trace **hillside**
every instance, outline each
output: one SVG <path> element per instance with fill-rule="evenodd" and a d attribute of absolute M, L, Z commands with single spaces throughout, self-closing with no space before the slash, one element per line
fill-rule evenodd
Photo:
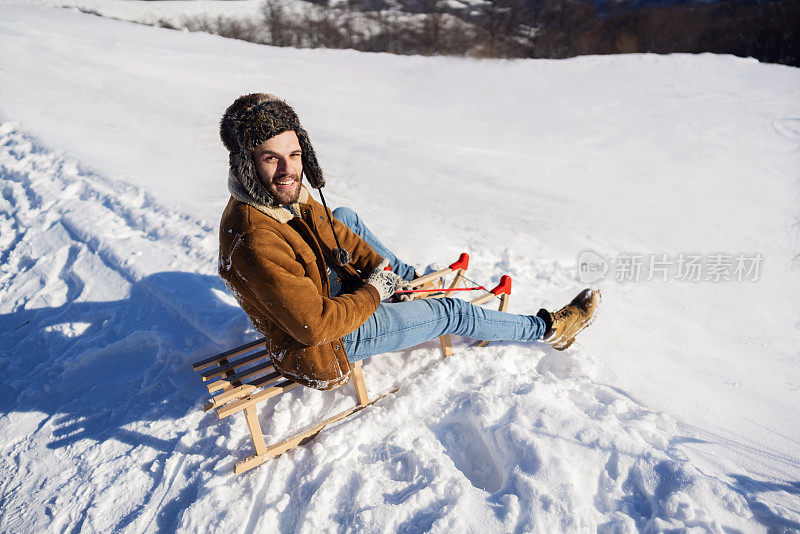
<path fill-rule="evenodd" d="M 170 31 L 53 8 L 1 5 L 0 12 L 0 366 L 3 383 L 0 416 L 0 531 L 354 531 L 624 532 L 680 529 L 755 532 L 800 530 L 800 445 L 795 408 L 800 404 L 800 328 L 797 214 L 800 161 L 800 70 L 727 56 L 656 55 L 590 56 L 567 60 L 474 60 L 267 47 L 204 34 Z M 605 293 L 601 316 L 568 353 L 557 353 L 542 345 L 499 343 L 477 350 L 460 341 L 457 355 L 441 362 L 436 343 L 370 359 L 364 369 L 370 394 L 403 382 L 400 392 L 244 477 L 231 475 L 232 462 L 250 453 L 244 425 L 202 412 L 203 389 L 189 363 L 257 335 L 216 276 L 217 220 L 226 201 L 226 158 L 216 130 L 223 110 L 237 95 L 263 90 L 286 97 L 298 110 L 327 174 L 327 201 L 356 209 L 386 244 L 412 263 L 450 263 L 462 250 L 471 254 L 470 277 L 489 285 L 506 272 L 515 279 L 511 311 L 533 314 L 540 306 L 561 306 L 583 286 L 577 275 L 579 253 L 590 250 L 621 266 L 622 258 L 685 255 L 762 257 L 759 272 L 751 279 L 680 281 L 673 269 L 665 280 L 617 281 L 615 270 L 594 284 Z M 351 387 L 331 392 L 293 390 L 261 415 L 268 441 L 354 402 Z"/>

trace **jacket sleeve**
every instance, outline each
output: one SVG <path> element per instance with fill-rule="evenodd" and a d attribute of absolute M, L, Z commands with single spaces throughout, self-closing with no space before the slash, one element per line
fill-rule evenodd
<path fill-rule="evenodd" d="M 312 346 L 337 339 L 357 329 L 374 313 L 380 302 L 380 295 L 374 287 L 366 285 L 352 293 L 333 298 L 326 298 L 321 295 L 312 279 L 305 275 L 305 268 L 298 260 L 295 252 L 282 237 L 269 230 L 254 230 L 240 236 L 230 252 L 230 264 L 243 289 L 250 294 L 263 313 L 294 339 L 306 346 Z"/>

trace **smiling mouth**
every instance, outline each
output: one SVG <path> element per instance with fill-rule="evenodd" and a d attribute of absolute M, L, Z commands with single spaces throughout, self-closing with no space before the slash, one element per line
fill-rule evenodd
<path fill-rule="evenodd" d="M 295 178 L 288 178 L 282 179 L 274 182 L 277 189 L 280 190 L 292 189 L 297 181 Z"/>

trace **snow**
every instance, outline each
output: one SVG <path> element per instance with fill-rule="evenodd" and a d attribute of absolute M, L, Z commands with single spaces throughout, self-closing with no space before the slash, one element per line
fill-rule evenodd
<path fill-rule="evenodd" d="M 691 529 L 754 532 L 800 530 L 800 450 L 796 410 L 800 400 L 800 335 L 797 213 L 800 160 L 800 70 L 728 56 L 700 55 L 585 57 L 560 61 L 488 61 L 272 48 L 201 34 L 171 31 L 45 7 L 1 5 L 0 16 L 0 363 L 3 379 L 0 419 L 0 531 L 296 530 L 553 532 Z M 472 280 L 494 285 L 505 272 L 515 280 L 510 309 L 521 314 L 562 305 L 584 286 L 577 278 L 577 258 L 586 249 L 612 260 L 622 254 L 761 254 L 764 258 L 757 281 L 615 281 L 613 274 L 593 284 L 605 293 L 599 318 L 569 351 L 559 354 L 540 344 L 495 343 L 480 349 L 458 342 L 456 355 L 442 362 L 437 343 L 370 359 L 363 367 L 370 396 L 404 384 L 397 393 L 243 477 L 232 475 L 232 463 L 250 454 L 249 436 L 239 417 L 221 420 L 202 411 L 203 389 L 189 363 L 256 336 L 217 275 L 217 221 L 226 201 L 227 156 L 216 134 L 221 113 L 236 95 L 265 90 L 286 97 L 298 110 L 326 171 L 328 201 L 356 209 L 382 240 L 410 262 L 448 264 L 467 250 Z M 296 389 L 266 404 L 260 415 L 268 443 L 354 403 L 354 391 L 347 387 L 329 393 Z"/>
<path fill-rule="evenodd" d="M 180 28 L 187 17 L 206 17 L 215 21 L 218 17 L 237 19 L 261 19 L 263 0 L 164 0 L 152 1 L 130 0 L 5 0 L 10 4 L 34 5 L 71 8 L 112 18 L 154 25 L 165 22 Z M 282 0 L 282 4 L 298 12 L 307 3 L 302 0 Z"/>

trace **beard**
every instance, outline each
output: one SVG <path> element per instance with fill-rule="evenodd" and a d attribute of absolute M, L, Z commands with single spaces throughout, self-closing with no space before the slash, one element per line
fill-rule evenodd
<path fill-rule="evenodd" d="M 288 205 L 296 203 L 298 201 L 301 189 L 301 177 L 296 174 L 291 175 L 286 175 L 278 178 L 274 178 L 267 186 L 268 191 L 279 205 Z M 277 186 L 277 182 L 282 182 L 289 179 L 293 179 L 293 184 L 291 188 Z"/>

